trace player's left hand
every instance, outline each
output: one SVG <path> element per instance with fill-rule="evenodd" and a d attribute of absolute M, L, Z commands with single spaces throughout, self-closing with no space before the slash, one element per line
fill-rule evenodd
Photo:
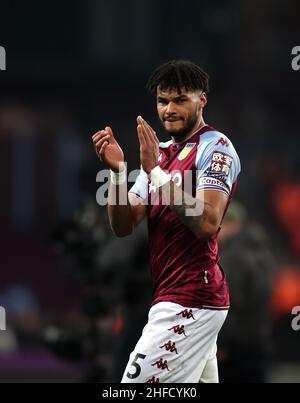
<path fill-rule="evenodd" d="M 141 116 L 138 116 L 137 121 L 138 126 L 137 127 L 137 131 L 140 144 L 140 156 L 141 164 L 145 172 L 148 174 L 158 165 L 159 147 L 159 141 L 154 130 L 151 127 Z"/>

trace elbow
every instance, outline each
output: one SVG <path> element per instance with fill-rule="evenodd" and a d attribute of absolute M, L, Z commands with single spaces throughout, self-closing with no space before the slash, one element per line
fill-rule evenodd
<path fill-rule="evenodd" d="M 130 233 L 132 232 L 117 232 L 113 231 L 114 235 L 118 238 L 124 238 L 132 234 Z"/>
<path fill-rule="evenodd" d="M 124 238 L 132 234 L 133 230 L 131 229 L 118 229 L 111 227 L 113 234 L 118 238 Z"/>
<path fill-rule="evenodd" d="M 200 240 L 204 240 L 204 241 L 208 240 L 213 236 L 217 234 L 219 226 L 218 225 L 214 225 L 210 223 L 205 223 L 205 221 L 199 230 L 198 232 L 197 230 L 196 237 Z"/>
<path fill-rule="evenodd" d="M 119 221 L 121 220 L 112 219 L 114 218 L 109 217 L 109 222 L 111 230 L 114 236 L 115 236 L 118 238 L 124 238 L 132 234 L 133 230 L 133 226 L 128 223 L 124 223 Z"/>

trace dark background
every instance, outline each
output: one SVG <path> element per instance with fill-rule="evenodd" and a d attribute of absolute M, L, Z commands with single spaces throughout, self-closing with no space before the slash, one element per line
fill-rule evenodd
<path fill-rule="evenodd" d="M 270 318 L 272 322 L 271 361 L 267 382 L 300 381 L 300 358 L 296 351 L 300 334 L 291 329 L 291 308 L 300 304 L 300 189 L 299 174 L 300 162 L 299 115 L 300 71 L 292 71 L 292 47 L 300 45 L 299 4 L 298 0 L 235 0 L 221 1 L 95 0 L 64 2 L 54 1 L 2 2 L 0 9 L 0 45 L 6 48 L 8 70 L 0 72 L 0 303 L 7 311 L 7 331 L 0 331 L 0 379 L 118 381 L 130 350 L 134 345 L 145 321 L 151 295 L 151 287 L 148 273 L 145 228 L 127 240 L 115 240 L 108 229 L 105 208 L 96 206 L 95 195 L 99 186 L 94 179 L 101 166 L 93 150 L 90 135 L 110 124 L 124 151 L 130 169 L 139 168 L 139 158 L 135 119 L 140 113 L 157 129 L 162 140 L 167 138 L 160 128 L 156 114 L 154 98 L 146 94 L 145 83 L 150 73 L 157 65 L 170 59 L 189 59 L 201 65 L 211 75 L 211 91 L 204 117 L 206 122 L 228 135 L 235 145 L 242 162 L 237 198 L 247 209 L 252 222 L 260 223 L 266 233 L 276 260 Z"/>

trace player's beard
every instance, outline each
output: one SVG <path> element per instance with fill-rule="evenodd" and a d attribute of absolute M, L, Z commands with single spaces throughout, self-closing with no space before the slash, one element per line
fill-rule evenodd
<path fill-rule="evenodd" d="M 176 137 L 177 141 L 178 140 L 182 139 L 192 132 L 196 125 L 198 120 L 198 116 L 196 112 L 193 112 L 187 117 L 185 125 L 182 128 L 178 129 L 171 130 L 166 128 L 165 123 L 164 121 L 161 122 L 167 132 L 172 136 Z"/>

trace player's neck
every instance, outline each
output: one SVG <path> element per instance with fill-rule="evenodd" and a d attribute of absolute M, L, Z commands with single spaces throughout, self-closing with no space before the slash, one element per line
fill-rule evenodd
<path fill-rule="evenodd" d="M 201 121 L 196 124 L 186 135 L 182 136 L 171 136 L 173 144 L 179 144 L 184 142 L 190 138 L 206 125 L 203 118 L 202 117 Z"/>

